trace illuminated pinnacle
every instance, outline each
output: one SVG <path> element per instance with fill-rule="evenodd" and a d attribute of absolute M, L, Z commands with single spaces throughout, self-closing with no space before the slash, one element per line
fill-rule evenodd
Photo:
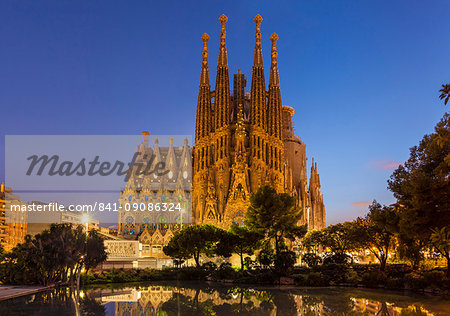
<path fill-rule="evenodd" d="M 277 34 L 275 33 L 274 33 L 270 36 L 270 40 L 274 43 L 275 42 L 276 44 L 276 42 L 279 38 Z"/>
<path fill-rule="evenodd" d="M 271 52 L 272 62 L 275 62 L 276 64 L 277 50 L 276 43 L 279 38 L 277 34 L 275 33 L 274 33 L 270 36 L 270 40 L 272 41 L 272 50 Z"/>
<path fill-rule="evenodd" d="M 254 19 L 254 22 L 258 25 L 260 25 L 263 20 L 264 19 L 260 16 L 262 15 L 257 14 Z"/>
<path fill-rule="evenodd" d="M 208 42 L 210 38 L 210 36 L 206 33 L 204 33 L 201 38 L 203 42 Z"/>
<path fill-rule="evenodd" d="M 254 22 L 256 23 L 256 33 L 260 33 L 260 27 L 261 23 L 263 20 L 263 19 L 259 14 L 254 18 Z"/>
<path fill-rule="evenodd" d="M 208 42 L 210 38 L 208 34 L 206 33 L 204 33 L 201 38 L 203 42 L 203 54 L 202 52 L 203 60 L 203 64 L 207 64 L 208 60 Z M 209 74 L 208 75 L 209 77 Z"/>
<path fill-rule="evenodd" d="M 223 14 L 219 17 L 219 21 L 223 24 L 222 25 L 226 23 L 228 20 L 227 16 L 224 14 Z"/>
<path fill-rule="evenodd" d="M 221 39 L 225 39 L 226 35 L 226 33 L 225 24 L 228 20 L 227 16 L 224 14 L 223 14 L 219 17 L 219 21 L 221 24 Z"/>
<path fill-rule="evenodd" d="M 208 56 L 208 42 L 210 38 L 208 34 L 204 33 L 201 37 L 203 43 L 202 60 L 202 64 L 200 80 L 200 85 L 204 85 L 209 86 L 209 77 Z"/>

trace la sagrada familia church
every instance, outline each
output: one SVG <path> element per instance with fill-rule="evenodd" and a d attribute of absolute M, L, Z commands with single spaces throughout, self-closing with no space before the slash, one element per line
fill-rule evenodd
<path fill-rule="evenodd" d="M 256 24 L 254 56 L 250 86 L 250 92 L 246 92 L 247 82 L 246 76 L 239 70 L 233 76 L 232 91 L 229 73 L 226 39 L 226 27 L 227 17 L 223 14 L 219 19 L 221 26 L 220 41 L 215 88 L 211 85 L 209 71 L 209 36 L 205 33 L 201 38 L 203 42 L 202 62 L 197 105 L 195 136 L 195 145 L 192 149 L 185 140 L 184 146 L 175 148 L 172 140 L 167 148 L 159 148 L 157 141 L 153 150 L 148 146 L 148 134 L 144 132 L 144 141 L 138 150 L 156 152 L 157 161 L 164 161 L 171 171 L 156 181 L 147 177 L 130 178 L 120 198 L 121 205 L 132 202 L 152 202 L 152 193 L 163 192 L 171 193 L 172 198 L 181 200 L 185 197 L 182 188 L 192 188 L 192 222 L 199 224 L 210 223 L 226 229 L 234 222 L 242 225 L 248 205 L 250 195 L 263 185 L 267 184 L 273 187 L 279 192 L 286 192 L 296 197 L 299 206 L 303 211 L 302 224 L 307 224 L 309 230 L 325 228 L 325 209 L 316 162 L 312 161 L 309 182 L 307 176 L 306 144 L 294 133 L 293 122 L 294 108 L 282 105 L 279 73 L 277 59 L 278 55 L 277 46 L 278 35 L 274 33 L 270 36 L 271 44 L 271 61 L 269 81 L 267 89 L 264 73 L 261 30 L 262 17 L 258 14 L 254 20 Z M 140 235 L 139 240 L 155 245 L 154 235 L 162 245 L 168 241 L 165 237 L 173 235 L 173 230 L 179 228 L 179 219 L 167 218 L 157 223 L 150 219 L 139 220 L 123 210 L 119 214 L 119 236 L 130 238 Z"/>
<path fill-rule="evenodd" d="M 276 44 L 278 37 L 275 33 L 269 37 L 272 43 L 270 73 L 268 91 L 265 83 L 261 36 L 261 27 L 262 17 L 258 14 L 254 20 L 256 24 L 255 41 L 250 93 L 245 92 L 247 81 L 245 75 L 239 71 L 233 75 L 233 90 L 231 94 L 226 41 L 226 27 L 227 17 L 223 15 L 219 18 L 221 30 L 216 82 L 214 91 L 210 85 L 208 55 L 208 42 L 210 38 L 206 33 L 202 35 L 203 45 L 203 54 L 197 108 L 193 170 L 193 211 L 196 222 L 217 224 L 226 228 L 233 222 L 242 223 L 249 204 L 249 196 L 261 186 L 267 184 L 272 186 L 279 192 L 287 192 L 296 197 L 299 205 L 303 210 L 303 223 L 308 225 L 309 229 L 325 227 L 325 210 L 322 196 L 320 192 L 320 182 L 316 164 L 312 162 L 311 175 L 308 189 L 306 159 L 306 146 L 294 132 L 292 118 L 294 111 L 292 107 L 282 106 Z"/>

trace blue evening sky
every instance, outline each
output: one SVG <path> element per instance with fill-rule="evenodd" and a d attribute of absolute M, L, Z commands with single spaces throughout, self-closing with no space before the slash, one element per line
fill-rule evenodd
<path fill-rule="evenodd" d="M 283 104 L 295 107 L 295 129 L 307 146 L 307 155 L 317 160 L 326 206 L 328 224 L 350 219 L 365 213 L 368 201 L 375 199 L 383 203 L 392 203 L 393 199 L 386 182 L 395 165 L 407 159 L 410 147 L 418 143 L 424 134 L 432 132 L 434 126 L 447 109 L 438 98 L 441 83 L 450 83 L 450 1 L 308 1 L 289 2 L 203 1 L 1 1 L 0 6 L 0 105 L 2 112 L 0 154 L 0 179 L 4 180 L 4 134 L 137 134 L 146 129 L 153 134 L 193 134 L 202 46 L 201 35 L 206 31 L 210 36 L 210 59 L 211 81 L 214 82 L 220 31 L 218 18 L 223 12 L 228 16 L 227 39 L 230 75 L 240 69 L 247 75 L 249 91 L 254 43 L 254 15 L 262 14 L 263 55 L 268 80 L 270 56 L 270 35 L 275 32 L 279 34 L 278 52 Z"/>

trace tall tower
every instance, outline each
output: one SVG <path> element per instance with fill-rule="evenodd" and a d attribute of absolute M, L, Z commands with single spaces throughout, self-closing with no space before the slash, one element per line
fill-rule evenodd
<path fill-rule="evenodd" d="M 269 135 L 269 165 L 271 172 L 271 184 L 280 192 L 284 190 L 283 167 L 284 169 L 284 148 L 282 138 L 282 123 L 281 116 L 282 108 L 280 84 L 278 65 L 277 58 L 278 55 L 276 43 L 279 37 L 275 32 L 269 37 L 272 42 L 271 57 L 271 63 L 269 84 L 267 112 L 267 131 Z"/>
<path fill-rule="evenodd" d="M 271 63 L 269 84 L 268 99 L 268 128 L 269 134 L 277 139 L 282 140 L 281 123 L 281 117 L 282 107 L 281 98 L 280 83 L 278 67 L 277 58 L 277 50 L 276 43 L 279 38 L 277 34 L 273 33 L 270 38 L 272 42 L 271 57 Z"/>
<path fill-rule="evenodd" d="M 310 207 L 310 216 L 309 220 L 308 225 L 310 229 L 320 229 L 325 227 L 325 209 L 322 195 L 320 191 L 321 186 L 320 179 L 317 168 L 317 163 L 315 163 L 313 157 L 312 161 L 310 179 L 309 187 Z"/>
<path fill-rule="evenodd" d="M 196 119 L 195 142 L 193 165 L 193 184 L 196 184 L 192 197 L 193 201 L 193 215 L 194 220 L 198 220 L 202 215 L 199 211 L 203 209 L 203 205 L 207 190 L 208 168 L 211 162 L 212 148 L 210 141 L 211 132 L 213 131 L 214 125 L 212 120 L 213 114 L 211 100 L 211 91 L 209 75 L 208 56 L 208 42 L 210 38 L 208 34 L 204 33 L 201 38 L 203 42 L 202 61 L 199 88 Z"/>
<path fill-rule="evenodd" d="M 265 114 L 267 101 L 265 85 L 264 71 L 261 41 L 261 26 L 262 18 L 259 14 L 253 19 L 256 24 L 255 39 L 255 44 L 253 61 L 251 85 L 250 98 L 250 108 L 251 138 L 250 142 L 251 146 L 251 190 L 254 191 L 259 187 L 265 183 L 266 174 L 267 170 L 266 166 L 267 160 L 267 142 Z"/>
<path fill-rule="evenodd" d="M 228 19 L 223 13 L 219 19 L 221 25 L 220 42 L 217 69 L 214 109 L 215 120 L 216 124 L 212 140 L 215 151 L 215 155 L 214 160 L 215 168 L 209 170 L 211 179 L 215 182 L 218 202 L 218 208 L 215 220 L 222 220 L 224 213 L 230 180 L 230 167 L 231 159 L 230 155 L 231 145 L 230 117 L 231 109 L 231 100 L 227 50 L 226 45 L 226 30 L 225 25 Z"/>

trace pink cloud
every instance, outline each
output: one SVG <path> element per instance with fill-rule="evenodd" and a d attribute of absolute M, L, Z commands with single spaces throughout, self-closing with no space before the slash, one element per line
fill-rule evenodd
<path fill-rule="evenodd" d="M 372 163 L 377 169 L 385 171 L 393 170 L 397 168 L 398 166 L 402 164 L 402 162 L 395 161 L 383 159 L 381 160 L 377 160 L 372 162 Z"/>
<path fill-rule="evenodd" d="M 353 201 L 352 206 L 357 207 L 367 207 L 373 203 L 369 201 L 357 201 L 359 202 L 354 202 Z"/>

